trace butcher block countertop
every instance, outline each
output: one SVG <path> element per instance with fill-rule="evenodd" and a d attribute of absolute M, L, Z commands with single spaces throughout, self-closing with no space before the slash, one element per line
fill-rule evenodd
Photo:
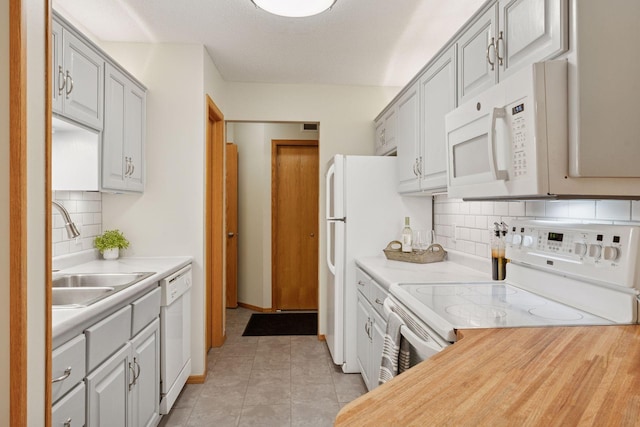
<path fill-rule="evenodd" d="M 462 339 L 438 354 L 345 406 L 337 416 L 335 426 L 430 426 L 529 425 L 542 426 L 595 425 L 640 426 L 640 325 L 610 326 L 489 329 L 460 331 Z"/>

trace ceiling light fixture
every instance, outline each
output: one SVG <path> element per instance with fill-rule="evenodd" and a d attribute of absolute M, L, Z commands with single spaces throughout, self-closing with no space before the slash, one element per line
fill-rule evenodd
<path fill-rule="evenodd" d="M 332 8 L 337 0 L 251 0 L 254 5 L 270 13 L 281 16 L 288 17 L 306 17 L 316 15 Z"/>

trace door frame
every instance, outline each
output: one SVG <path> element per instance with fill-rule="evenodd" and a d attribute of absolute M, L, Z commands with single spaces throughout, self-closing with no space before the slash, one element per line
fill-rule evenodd
<path fill-rule="evenodd" d="M 206 127 L 205 156 L 205 253 L 205 284 L 206 290 L 205 361 L 206 354 L 211 347 L 221 347 L 225 341 L 224 324 L 224 270 L 225 264 L 224 213 L 224 191 L 225 155 L 224 128 L 224 115 L 211 98 L 207 94 L 206 99 L 207 123 Z"/>
<path fill-rule="evenodd" d="M 276 269 L 272 267 L 275 265 L 276 249 L 276 211 L 275 207 L 277 204 L 276 192 L 277 186 L 276 180 L 277 162 L 277 151 L 279 146 L 314 146 L 318 148 L 318 157 L 319 155 L 319 140 L 277 140 L 275 139 L 271 141 L 271 266 L 271 311 L 277 311 L 276 302 L 276 286 L 277 280 Z M 319 279 L 317 278 L 316 286 L 319 293 Z M 319 198 L 319 186 L 316 191 Z M 317 266 L 319 269 L 319 262 L 316 257 Z M 319 247 L 319 239 L 316 239 L 318 245 Z M 319 231 L 319 223 L 318 228 Z M 319 295 L 318 296 L 319 303 Z"/>

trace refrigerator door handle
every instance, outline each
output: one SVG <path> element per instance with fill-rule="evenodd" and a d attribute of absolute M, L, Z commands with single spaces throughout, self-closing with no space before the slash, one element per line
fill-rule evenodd
<path fill-rule="evenodd" d="M 335 275 L 336 269 L 334 264 L 331 259 L 331 253 L 333 249 L 333 234 L 331 229 L 330 229 L 332 225 L 336 227 L 330 222 L 328 222 L 326 231 L 327 235 L 326 256 L 327 265 L 331 273 L 331 274 Z"/>
<path fill-rule="evenodd" d="M 332 163 L 329 168 L 326 174 L 326 187 L 325 185 L 326 196 L 325 200 L 326 206 L 326 218 L 328 219 L 332 216 L 331 207 L 335 205 L 334 197 L 332 197 L 333 190 L 331 185 L 332 181 L 332 178 L 335 174 L 335 165 L 336 164 Z"/>
<path fill-rule="evenodd" d="M 337 222 L 335 221 L 344 222 L 346 223 L 346 218 L 342 217 L 343 218 L 338 218 L 330 217 L 332 218 L 327 218 L 327 221 L 332 222 Z"/>

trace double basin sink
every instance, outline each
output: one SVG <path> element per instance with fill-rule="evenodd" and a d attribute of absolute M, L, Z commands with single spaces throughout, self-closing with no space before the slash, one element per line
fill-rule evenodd
<path fill-rule="evenodd" d="M 86 307 L 118 292 L 153 275 L 153 272 L 137 272 L 135 273 L 107 273 L 85 274 L 68 274 L 55 278 L 52 282 L 52 306 L 55 308 L 79 308 Z"/>

